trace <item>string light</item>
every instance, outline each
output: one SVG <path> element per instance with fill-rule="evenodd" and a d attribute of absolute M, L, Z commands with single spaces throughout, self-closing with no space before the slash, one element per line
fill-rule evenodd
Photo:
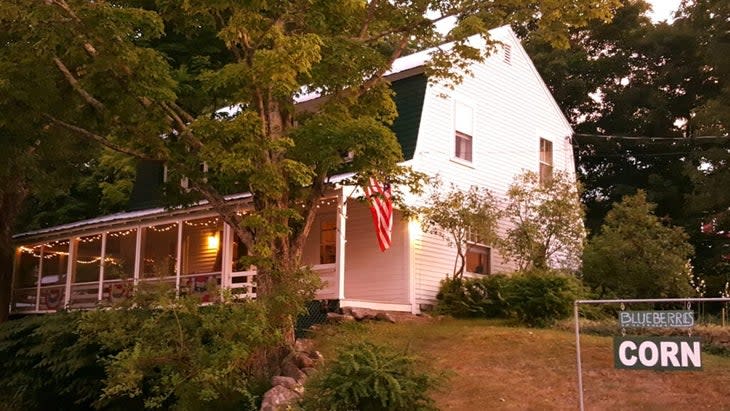
<path fill-rule="evenodd" d="M 155 232 L 167 232 L 177 227 L 177 223 L 172 223 L 165 226 L 148 226 L 147 228 Z M 158 227 L 162 227 L 163 228 L 158 228 Z"/>
<path fill-rule="evenodd" d="M 92 235 L 94 236 L 83 237 L 79 238 L 79 242 L 84 243 L 88 243 L 95 242 L 101 240 L 102 236 L 102 234 Z"/>
<path fill-rule="evenodd" d="M 203 221 L 197 220 L 190 220 L 184 221 L 184 224 L 191 227 L 206 227 L 217 226 L 220 224 L 220 220 L 218 217 L 214 217 Z M 194 222 L 196 221 L 201 221 L 199 222 Z"/>
<path fill-rule="evenodd" d="M 129 234 L 136 233 L 136 229 L 129 229 L 129 230 L 113 232 L 114 233 L 109 233 L 108 236 L 115 237 L 125 237 L 129 235 Z"/>

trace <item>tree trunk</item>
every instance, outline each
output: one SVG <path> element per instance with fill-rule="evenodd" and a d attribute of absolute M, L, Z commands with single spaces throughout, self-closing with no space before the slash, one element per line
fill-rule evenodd
<path fill-rule="evenodd" d="M 24 201 L 27 195 L 27 191 L 22 181 L 7 181 L 5 191 L 0 191 L 0 219 L 0 323 L 7 321 L 9 312 L 12 282 L 13 268 L 14 246 L 12 238 L 13 233 L 17 216 Z"/>

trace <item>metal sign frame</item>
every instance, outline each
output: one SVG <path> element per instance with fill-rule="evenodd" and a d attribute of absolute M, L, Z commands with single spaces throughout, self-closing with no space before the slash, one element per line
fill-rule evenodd
<path fill-rule="evenodd" d="M 730 298 L 665 298 L 663 299 L 620 299 L 598 300 L 576 300 L 574 303 L 574 323 L 576 342 L 576 362 L 577 366 L 579 406 L 580 411 L 584 411 L 584 398 L 581 357 L 580 338 L 579 305 L 621 304 L 644 303 L 681 303 L 704 302 L 730 302 Z"/>

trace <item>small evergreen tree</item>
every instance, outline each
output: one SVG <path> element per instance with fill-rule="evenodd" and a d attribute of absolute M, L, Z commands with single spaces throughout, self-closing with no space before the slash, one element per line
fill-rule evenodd
<path fill-rule="evenodd" d="M 689 282 L 690 268 L 688 260 L 692 253 L 692 248 L 687 242 L 688 237 L 682 228 L 666 225 L 653 214 L 656 205 L 647 201 L 644 191 L 638 191 L 636 195 L 624 197 L 621 203 L 615 204 L 608 214 L 599 234 L 590 241 L 584 253 L 583 268 L 585 282 L 599 292 L 600 296 L 613 296 L 627 298 L 689 297 L 692 292 Z"/>

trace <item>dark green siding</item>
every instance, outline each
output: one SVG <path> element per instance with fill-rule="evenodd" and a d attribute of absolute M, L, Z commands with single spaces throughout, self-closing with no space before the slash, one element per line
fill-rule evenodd
<path fill-rule="evenodd" d="M 398 113 L 398 116 L 392 127 L 401 146 L 405 160 L 412 159 L 415 151 L 427 83 L 427 77 L 421 74 L 395 81 L 391 86 L 395 94 L 394 99 Z"/>
<path fill-rule="evenodd" d="M 151 208 L 160 207 L 163 205 L 162 198 L 164 179 L 164 163 L 160 161 L 144 160 L 140 160 L 137 165 L 135 182 L 133 188 L 128 204 L 127 211 L 133 211 Z"/>

